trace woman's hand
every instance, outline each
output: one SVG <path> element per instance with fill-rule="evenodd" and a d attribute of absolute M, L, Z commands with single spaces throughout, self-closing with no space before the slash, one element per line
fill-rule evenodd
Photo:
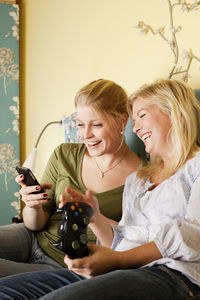
<path fill-rule="evenodd" d="M 89 226 L 103 246 L 110 247 L 112 243 L 113 237 L 113 231 L 111 225 L 111 224 L 115 224 L 117 223 L 107 218 L 100 213 L 99 206 L 97 198 L 93 195 L 91 191 L 87 190 L 84 196 L 83 194 L 82 194 L 70 188 L 65 189 L 66 193 L 70 196 L 61 195 L 60 198 L 61 203 L 60 203 L 59 207 L 61 207 L 67 202 L 74 201 L 87 203 L 89 205 L 93 208 L 93 214 L 90 220 Z"/>
<path fill-rule="evenodd" d="M 74 201 L 83 202 L 89 205 L 93 208 L 93 215 L 90 221 L 92 223 L 96 216 L 100 214 L 98 202 L 97 198 L 93 195 L 91 191 L 87 190 L 85 194 L 85 195 L 77 191 L 67 187 L 65 190 L 65 192 L 69 195 L 68 197 L 62 194 L 60 197 L 60 203 L 59 207 L 61 207 L 67 202 Z"/>
<path fill-rule="evenodd" d="M 115 251 L 109 248 L 108 248 L 101 246 L 92 244 L 88 244 L 89 254 L 90 255 L 83 258 L 75 259 L 70 259 L 67 255 L 65 256 L 64 261 L 68 267 L 68 269 L 80 275 L 85 277 L 90 278 L 94 276 L 106 273 L 112 270 L 118 269 L 117 268 L 118 264 L 117 263 L 119 260 L 119 256 L 120 252 Z"/>
<path fill-rule="evenodd" d="M 19 192 L 22 197 L 22 201 L 26 204 L 26 207 L 33 208 L 37 209 L 42 207 L 42 204 L 49 201 L 48 194 L 46 193 L 46 189 L 51 189 L 51 184 L 45 184 L 41 185 L 42 187 L 45 191 L 45 193 L 41 193 L 33 194 L 33 192 L 39 192 L 41 188 L 40 186 L 25 186 L 27 185 L 23 182 L 24 178 L 24 176 L 23 174 L 16 176 L 15 180 L 21 187 L 20 192 Z"/>
<path fill-rule="evenodd" d="M 83 258 L 71 260 L 68 256 L 65 256 L 64 261 L 67 265 L 70 270 L 82 276 L 89 278 L 98 275 L 106 273 L 113 270 L 125 269 L 138 268 L 160 259 L 163 258 L 161 254 L 154 241 L 147 243 L 125 251 L 115 251 L 109 248 L 97 245 L 89 244 L 87 245 L 89 250 L 89 255 Z"/>

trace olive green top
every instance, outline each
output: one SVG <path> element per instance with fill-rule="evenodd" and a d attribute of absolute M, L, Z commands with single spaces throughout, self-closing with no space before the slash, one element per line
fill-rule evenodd
<path fill-rule="evenodd" d="M 53 259 L 65 267 L 64 260 L 64 253 L 62 252 L 51 244 L 59 239 L 57 232 L 58 228 L 58 223 L 61 219 L 61 215 L 56 212 L 60 201 L 59 200 L 60 195 L 63 194 L 66 187 L 72 188 L 82 193 L 85 193 L 86 189 L 83 183 L 81 175 L 82 160 L 86 149 L 85 144 L 64 143 L 57 147 L 52 154 L 49 160 L 41 181 L 43 183 L 48 183 L 52 184 L 52 189 L 46 191 L 51 198 L 51 201 L 43 205 L 44 210 L 48 212 L 50 216 L 47 224 L 43 231 L 37 233 L 38 241 L 43 250 Z M 121 219 L 122 209 L 122 196 L 124 185 L 117 188 L 101 193 L 94 194 L 98 200 L 101 213 L 106 216 L 114 220 L 118 221 Z M 92 231 L 88 229 L 88 243 L 95 243 L 96 239 Z"/>

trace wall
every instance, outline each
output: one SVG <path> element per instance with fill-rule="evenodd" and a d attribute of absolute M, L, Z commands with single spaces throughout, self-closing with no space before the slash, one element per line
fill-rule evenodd
<path fill-rule="evenodd" d="M 73 99 L 77 90 L 85 84 L 95 79 L 104 78 L 113 80 L 120 84 L 130 93 L 136 89 L 142 84 L 161 77 L 167 78 L 173 63 L 173 56 L 166 43 L 158 36 L 146 35 L 148 36 L 139 35 L 138 30 L 134 27 L 141 19 L 155 28 L 163 26 L 169 27 L 168 0 L 143 0 L 139 1 L 133 0 L 47 0 L 21 0 L 21 7 L 21 86 L 21 161 L 23 162 L 33 146 L 38 134 L 47 122 L 58 119 L 69 114 L 74 111 Z M 196 55 L 199 55 L 199 41 L 195 33 L 200 24 L 199 11 L 184 13 L 178 7 L 175 16 L 175 24 L 183 26 L 183 30 L 178 36 L 181 40 L 181 47 L 187 50 L 191 47 Z M 63 140 L 63 131 L 56 126 L 51 126 L 45 133 L 38 147 L 38 158 L 36 166 L 36 176 L 41 176 L 48 158 L 54 147 Z M 192 77 L 189 82 L 193 88 L 200 88 L 198 66 L 196 62 L 192 68 Z"/>
<path fill-rule="evenodd" d="M 20 211 L 19 195 L 18 191 L 20 186 L 14 181 L 17 174 L 15 167 L 19 164 L 19 57 L 18 28 L 19 6 L 0 2 L 0 225 L 10 224 L 13 217 L 17 216 Z"/>

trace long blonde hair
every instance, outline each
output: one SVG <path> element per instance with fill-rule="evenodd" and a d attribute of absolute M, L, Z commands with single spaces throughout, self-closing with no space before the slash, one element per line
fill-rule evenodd
<path fill-rule="evenodd" d="M 176 172 L 179 168 L 183 166 L 188 159 L 194 156 L 196 152 L 200 150 L 200 104 L 191 88 L 184 83 L 177 80 L 168 79 L 166 80 L 158 80 L 152 84 L 143 86 L 137 91 L 129 97 L 128 111 L 131 118 L 132 115 L 132 107 L 133 103 L 137 98 L 141 98 L 150 104 L 156 104 L 165 114 L 170 114 L 171 122 L 171 128 L 168 135 L 173 144 L 173 158 L 170 160 L 169 167 L 164 171 L 162 180 L 166 179 Z M 152 164 L 139 170 L 138 175 L 139 177 L 150 176 L 157 174 L 163 164 L 162 160 L 158 157 L 155 156 L 152 160 Z"/>

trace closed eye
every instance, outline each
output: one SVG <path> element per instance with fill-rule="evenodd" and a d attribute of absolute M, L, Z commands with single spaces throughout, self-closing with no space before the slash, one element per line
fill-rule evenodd
<path fill-rule="evenodd" d="M 76 123 L 76 124 L 77 127 L 81 127 L 86 126 L 82 123 Z M 94 127 L 102 127 L 103 125 L 99 123 L 100 124 L 93 124 Z"/>
<path fill-rule="evenodd" d="M 81 127 L 85 125 L 81 123 L 76 123 L 77 128 L 78 127 Z"/>
<path fill-rule="evenodd" d="M 147 114 L 145 113 L 144 113 L 139 116 L 141 118 L 142 118 Z"/>
<path fill-rule="evenodd" d="M 101 127 L 103 125 L 101 124 L 93 124 L 93 126 L 97 127 Z"/>

